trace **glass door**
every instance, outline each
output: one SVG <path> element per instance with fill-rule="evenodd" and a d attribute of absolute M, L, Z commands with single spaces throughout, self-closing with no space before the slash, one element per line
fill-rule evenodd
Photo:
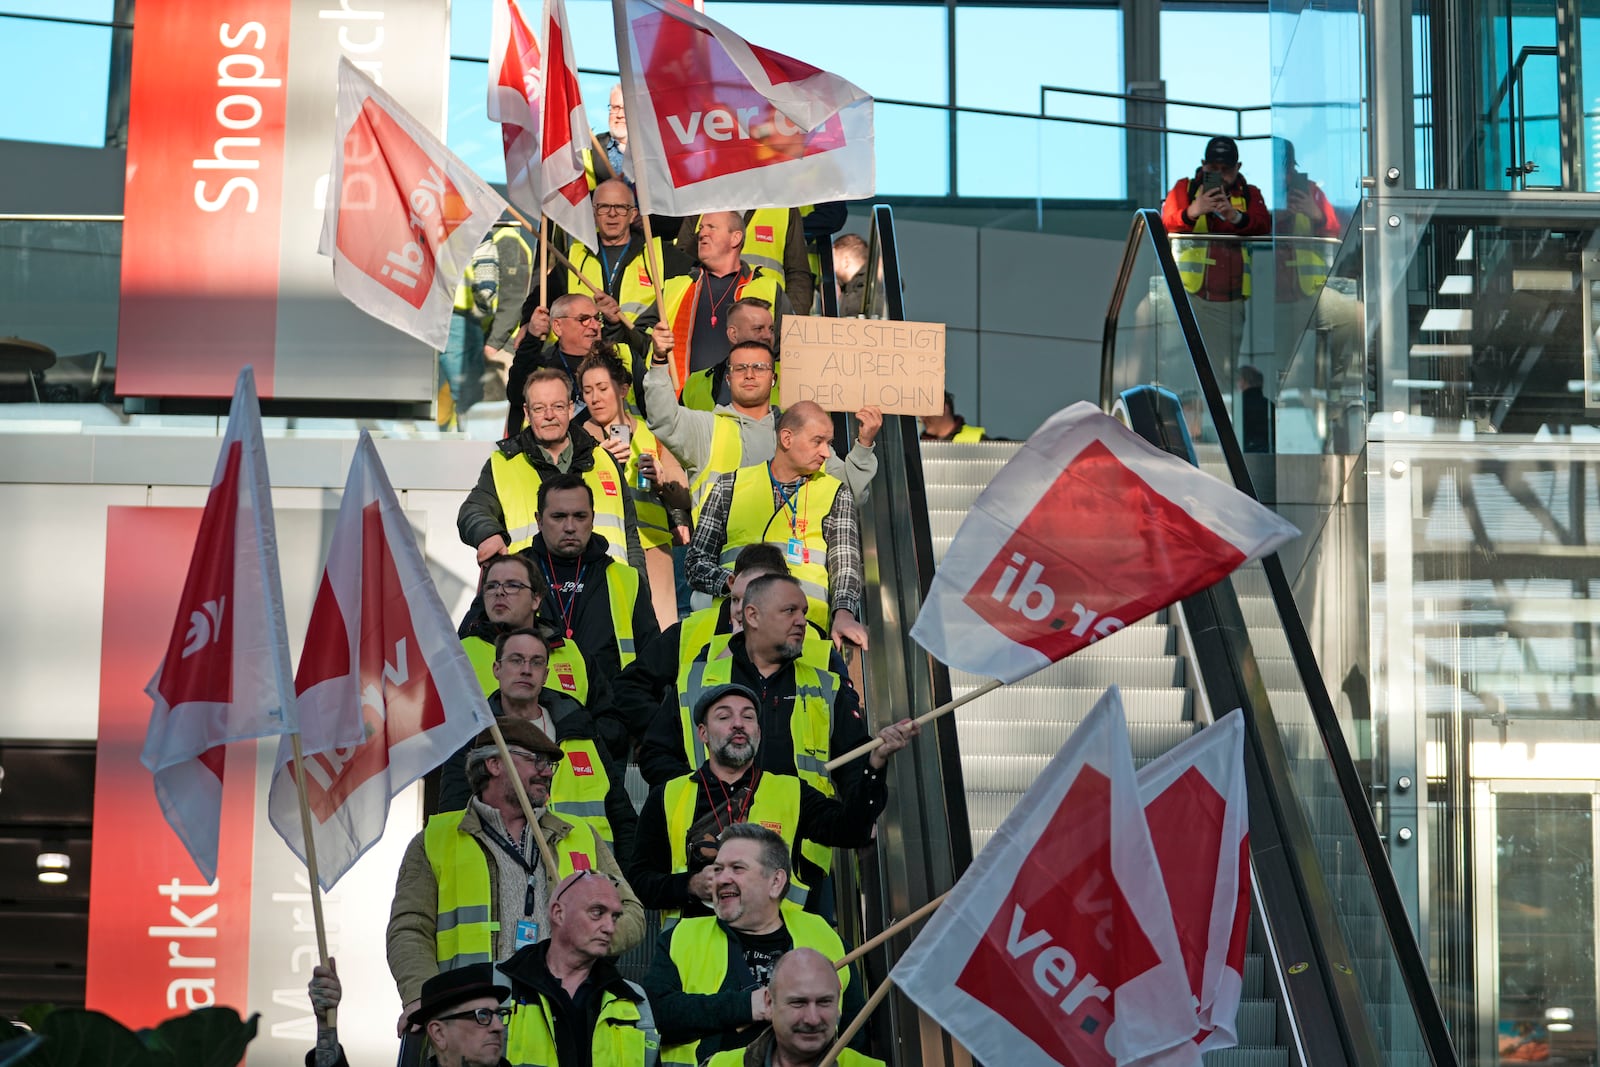
<path fill-rule="evenodd" d="M 1478 1062 L 1503 1064 L 1539 1063 L 1597 1066 L 1596 1043 L 1596 811 L 1600 801 L 1595 782 L 1493 781 L 1478 783 L 1477 924 L 1480 1049 L 1492 1051 Z"/>

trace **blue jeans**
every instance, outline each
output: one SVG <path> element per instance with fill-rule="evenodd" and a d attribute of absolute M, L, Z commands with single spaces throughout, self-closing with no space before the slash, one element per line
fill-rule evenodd
<path fill-rule="evenodd" d="M 452 313 L 448 343 L 445 350 L 439 353 L 438 362 L 440 380 L 448 383 L 456 412 L 460 414 L 482 399 L 482 378 L 485 368 L 485 335 L 476 316 L 458 312 Z"/>

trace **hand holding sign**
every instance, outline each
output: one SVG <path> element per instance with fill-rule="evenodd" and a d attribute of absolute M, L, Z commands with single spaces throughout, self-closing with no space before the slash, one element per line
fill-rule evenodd
<path fill-rule="evenodd" d="M 943 412 L 945 325 L 938 323 L 833 318 L 818 316 L 785 316 L 780 347 L 782 354 L 781 401 L 784 408 L 803 400 L 814 401 L 827 410 L 852 412 L 871 407 L 885 414 L 937 415 Z"/>

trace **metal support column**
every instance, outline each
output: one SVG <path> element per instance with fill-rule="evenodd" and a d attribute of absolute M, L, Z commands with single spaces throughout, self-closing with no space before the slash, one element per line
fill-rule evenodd
<path fill-rule="evenodd" d="M 1166 96 L 1160 68 L 1160 0 L 1121 0 L 1124 49 L 1123 64 L 1126 93 L 1159 98 Z M 1166 176 L 1164 135 L 1152 129 L 1129 129 L 1125 131 L 1127 190 L 1129 198 L 1136 204 L 1147 206 L 1160 205 L 1165 194 Z M 1125 118 L 1128 123 L 1157 128 L 1166 126 L 1166 106 L 1156 100 L 1147 101 L 1125 101 Z"/>

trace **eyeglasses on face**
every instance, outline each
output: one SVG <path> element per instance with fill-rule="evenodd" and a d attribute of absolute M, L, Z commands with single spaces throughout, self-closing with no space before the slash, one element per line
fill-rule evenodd
<path fill-rule="evenodd" d="M 513 596 L 532 588 L 529 584 L 517 581 L 489 581 L 484 584 L 483 591 L 486 596 L 504 595 Z"/>
<path fill-rule="evenodd" d="M 559 415 L 567 413 L 571 407 L 569 401 L 550 404 L 526 405 L 526 410 L 530 417 L 539 418 L 547 413 L 553 415 Z"/>
<path fill-rule="evenodd" d="M 602 320 L 601 315 L 585 313 L 583 314 L 561 316 L 561 318 L 571 319 L 577 322 L 581 325 L 585 325 L 593 323 L 600 323 Z"/>
<path fill-rule="evenodd" d="M 634 204 L 596 203 L 594 209 L 597 215 L 625 215 L 635 210 Z"/>
<path fill-rule="evenodd" d="M 514 671 L 521 671 L 525 669 L 541 669 L 548 666 L 548 658 L 541 656 L 525 656 L 518 654 L 504 656 L 500 662 Z"/>
<path fill-rule="evenodd" d="M 755 375 L 771 371 L 773 366 L 772 362 L 744 362 L 730 364 L 730 372 L 736 375 Z"/>
<path fill-rule="evenodd" d="M 513 757 L 520 757 L 530 762 L 536 771 L 543 772 L 550 770 L 562 761 L 563 755 L 552 755 L 545 753 L 533 753 L 525 749 L 509 744 L 507 750 Z"/>
<path fill-rule="evenodd" d="M 499 1019 L 502 1024 L 507 1023 L 513 1012 L 511 1008 L 502 1007 L 498 1008 L 481 1008 L 438 1016 L 439 1020 L 472 1020 L 481 1026 L 489 1026 L 494 1019 Z"/>

